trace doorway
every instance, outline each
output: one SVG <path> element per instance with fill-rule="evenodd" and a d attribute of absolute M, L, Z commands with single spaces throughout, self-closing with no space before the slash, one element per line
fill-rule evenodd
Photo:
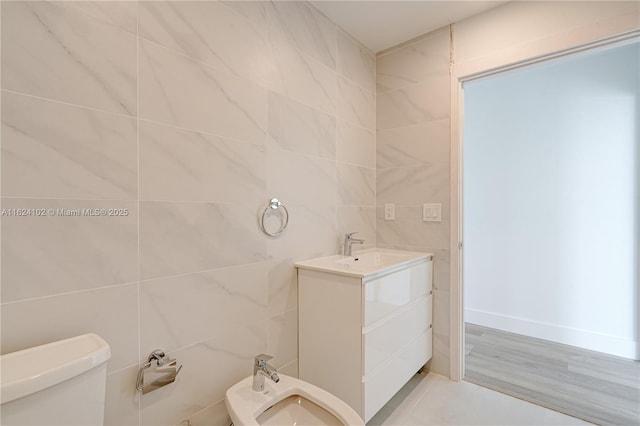
<path fill-rule="evenodd" d="M 638 254 L 639 216 L 638 137 L 640 44 L 637 40 L 592 50 L 521 68 L 464 83 L 464 216 L 464 316 L 466 324 L 466 379 L 598 423 L 637 423 L 640 405 L 639 330 Z"/>

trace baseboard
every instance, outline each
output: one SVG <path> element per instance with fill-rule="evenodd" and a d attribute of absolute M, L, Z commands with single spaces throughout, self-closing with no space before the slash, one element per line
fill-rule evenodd
<path fill-rule="evenodd" d="M 527 319 L 473 309 L 464 308 L 464 321 L 483 326 L 551 341 L 636 360 L 640 360 L 640 342 L 594 332 L 546 323 L 534 321 Z"/>

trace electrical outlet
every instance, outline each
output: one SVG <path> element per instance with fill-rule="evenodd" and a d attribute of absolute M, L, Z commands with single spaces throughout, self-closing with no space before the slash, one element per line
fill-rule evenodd
<path fill-rule="evenodd" d="M 385 220 L 395 220 L 395 205 L 393 204 L 385 204 L 384 207 L 384 216 Z"/>
<path fill-rule="evenodd" d="M 440 222 L 442 221 L 441 212 L 441 203 L 431 203 L 427 204 L 423 204 L 423 221 L 427 221 Z"/>

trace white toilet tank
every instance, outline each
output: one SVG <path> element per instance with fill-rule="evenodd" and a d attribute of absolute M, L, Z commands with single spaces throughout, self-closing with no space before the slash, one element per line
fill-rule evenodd
<path fill-rule="evenodd" d="M 35 426 L 72 425 L 82 426 L 103 425 L 106 381 L 106 361 L 111 357 L 109 345 L 95 333 L 80 336 L 0 356 L 0 424 L 4 426 L 23 425 Z"/>

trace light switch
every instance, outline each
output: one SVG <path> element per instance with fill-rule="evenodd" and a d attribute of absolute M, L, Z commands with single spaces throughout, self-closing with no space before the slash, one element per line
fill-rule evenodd
<path fill-rule="evenodd" d="M 442 221 L 441 214 L 441 203 L 431 203 L 427 204 L 423 204 L 423 221 L 429 221 L 440 222 Z"/>
<path fill-rule="evenodd" d="M 394 204 L 385 204 L 384 207 L 384 216 L 385 220 L 395 220 L 395 208 Z"/>

